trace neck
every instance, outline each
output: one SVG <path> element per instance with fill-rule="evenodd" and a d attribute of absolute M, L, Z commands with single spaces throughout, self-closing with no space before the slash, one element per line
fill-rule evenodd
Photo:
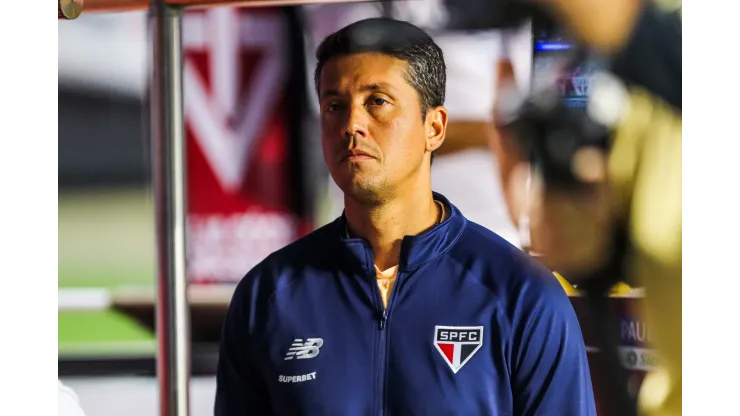
<path fill-rule="evenodd" d="M 345 214 L 349 230 L 352 235 L 367 240 L 372 246 L 375 264 L 382 271 L 399 264 L 401 244 L 404 237 L 420 234 L 436 225 L 440 219 L 438 205 L 434 202 L 432 192 L 428 189 L 423 192 L 398 197 L 384 203 L 371 205 L 361 203 L 345 194 Z"/>

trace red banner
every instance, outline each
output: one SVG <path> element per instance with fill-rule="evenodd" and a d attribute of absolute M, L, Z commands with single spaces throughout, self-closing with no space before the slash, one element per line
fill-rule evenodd
<path fill-rule="evenodd" d="M 187 139 L 188 219 L 188 267 L 190 282 L 237 282 L 251 268 L 269 254 L 296 239 L 305 227 L 295 211 L 294 201 L 300 184 L 291 183 L 289 152 L 291 148 L 287 127 L 286 98 L 290 69 L 290 58 L 286 19 L 282 11 L 270 9 L 217 8 L 186 13 L 184 18 L 183 45 L 185 57 L 183 80 Z"/>

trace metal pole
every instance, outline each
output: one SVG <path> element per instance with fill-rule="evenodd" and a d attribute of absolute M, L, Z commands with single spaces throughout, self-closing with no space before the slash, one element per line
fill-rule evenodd
<path fill-rule="evenodd" d="M 187 293 L 186 260 L 186 212 L 185 141 L 182 84 L 183 61 L 181 39 L 181 9 L 167 5 L 161 0 L 153 1 L 150 11 L 151 47 L 150 120 L 151 124 L 158 256 L 157 331 L 158 343 L 157 369 L 160 393 L 160 416 L 187 416 L 189 412 L 190 334 Z"/>
<path fill-rule="evenodd" d="M 83 0 L 58 0 L 58 20 L 70 20 L 75 19 L 82 13 L 83 7 Z"/>

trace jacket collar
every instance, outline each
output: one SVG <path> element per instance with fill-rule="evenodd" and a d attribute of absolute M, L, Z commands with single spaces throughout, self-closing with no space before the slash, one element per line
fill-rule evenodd
<path fill-rule="evenodd" d="M 451 203 L 443 195 L 433 192 L 434 199 L 443 202 L 450 215 L 441 223 L 421 234 L 414 236 L 406 236 L 402 241 L 399 266 L 399 272 L 406 272 L 411 271 L 447 252 L 454 244 L 462 233 L 467 221 L 458 208 Z M 354 267 L 359 267 L 370 276 L 375 276 L 373 252 L 369 242 L 360 238 L 347 238 L 347 227 L 346 218 L 344 212 L 334 223 L 333 237 L 343 249 L 343 258 Z"/>

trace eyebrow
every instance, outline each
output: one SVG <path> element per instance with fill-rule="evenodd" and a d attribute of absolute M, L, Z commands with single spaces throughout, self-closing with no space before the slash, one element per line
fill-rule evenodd
<path fill-rule="evenodd" d="M 375 83 L 363 85 L 358 89 L 362 92 L 371 91 L 377 91 L 383 89 L 391 90 L 395 90 L 395 88 L 389 84 L 385 83 Z M 333 89 L 329 89 L 324 91 L 321 95 L 322 100 L 328 97 L 335 97 L 341 95 L 338 90 Z"/>

